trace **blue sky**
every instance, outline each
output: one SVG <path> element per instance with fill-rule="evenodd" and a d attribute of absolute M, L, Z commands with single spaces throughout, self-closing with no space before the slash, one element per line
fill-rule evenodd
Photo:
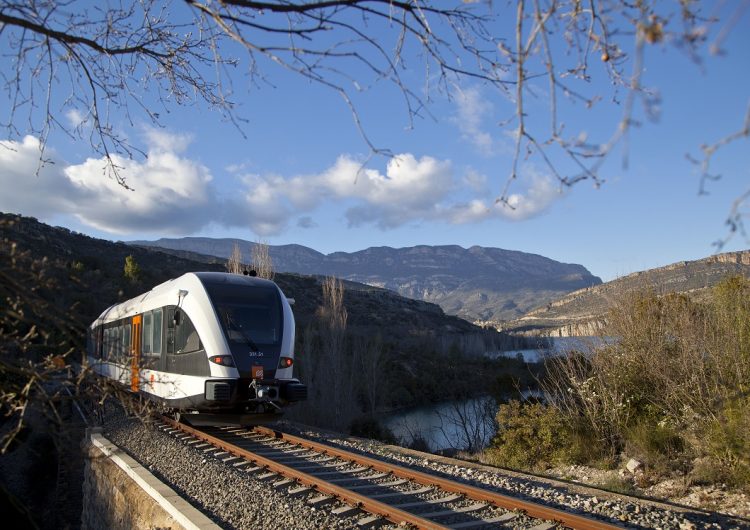
<path fill-rule="evenodd" d="M 355 97 L 365 130 L 376 146 L 390 149 L 396 156 L 367 158 L 368 150 L 339 94 L 272 67 L 265 70 L 271 84 L 247 88 L 247 80 L 239 74 L 233 81 L 245 138 L 217 114 L 199 105 L 171 108 L 158 129 L 137 113 L 131 125 L 122 115 L 113 120 L 122 132 L 148 152 L 148 156 L 122 161 L 132 191 L 123 190 L 102 174 L 102 161 L 94 156 L 88 141 L 51 133 L 45 154 L 54 161 L 35 176 L 39 139 L 22 134 L 0 138 L 9 149 L 0 150 L 0 210 L 28 215 L 98 237 L 120 240 L 197 235 L 264 240 L 272 244 L 298 243 L 325 252 L 359 250 L 370 246 L 481 245 L 538 253 L 564 262 L 580 263 L 606 280 L 644 269 L 707 256 L 714 251 L 711 243 L 727 234 L 724 223 L 733 201 L 750 186 L 750 143 L 746 137 L 720 150 L 711 167 L 723 177 L 707 186 L 710 194 L 699 196 L 700 173 L 685 155 L 699 155 L 699 148 L 741 128 L 750 97 L 750 16 L 746 11 L 723 44 L 726 54 L 706 58 L 700 66 L 668 42 L 647 46 L 643 84 L 657 89 L 661 97 L 659 121 L 649 124 L 638 105 L 635 117 L 644 122 L 629 135 L 628 168 L 623 168 L 621 146 L 605 163 L 602 174 L 606 181 L 598 190 L 588 181 L 561 190 L 537 156 L 522 165 L 521 176 L 509 191 L 517 198 L 517 210 L 501 210 L 493 205 L 509 175 L 514 129 L 497 125 L 512 114 L 513 102 L 488 86 L 470 80 L 433 96 L 432 118 L 416 120 L 412 129 L 397 89 L 379 82 Z M 606 139 L 617 126 L 622 107 L 605 100 L 589 111 L 581 105 L 561 105 L 560 112 L 570 131 L 584 132 L 592 138 Z M 538 125 L 547 122 L 548 93 L 541 82 L 529 102 L 529 124 Z M 611 85 L 594 64 L 589 92 L 607 94 Z M 61 104 L 56 112 L 75 125 L 81 110 Z M 743 237 L 735 237 L 723 248 L 727 251 L 750 247 Z M 499 23 L 491 28 L 499 34 L 508 34 L 511 29 Z M 405 75 L 418 86 L 419 74 L 409 71 Z M 508 7 L 495 4 L 497 15 Z"/>

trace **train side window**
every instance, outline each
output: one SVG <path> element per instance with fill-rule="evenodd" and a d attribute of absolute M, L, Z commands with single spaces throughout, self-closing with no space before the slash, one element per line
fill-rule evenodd
<path fill-rule="evenodd" d="M 119 326 L 114 326 L 110 331 L 110 360 L 117 362 L 120 356 L 120 330 Z"/>
<path fill-rule="evenodd" d="M 166 345 L 166 350 L 169 355 L 175 353 L 175 325 L 174 318 L 175 306 L 167 307 L 166 318 L 167 316 Z"/>
<path fill-rule="evenodd" d="M 162 350 L 162 309 L 157 309 L 153 311 L 153 328 L 152 351 L 155 356 L 160 355 Z"/>
<path fill-rule="evenodd" d="M 122 334 L 122 358 L 124 362 L 130 359 L 131 333 L 131 324 L 123 325 Z"/>
<path fill-rule="evenodd" d="M 103 333 L 102 356 L 106 361 L 109 357 L 110 334 L 109 328 L 104 328 Z"/>
<path fill-rule="evenodd" d="M 142 352 L 144 356 L 150 356 L 152 353 L 152 312 L 147 312 L 143 314 L 142 348 Z"/>

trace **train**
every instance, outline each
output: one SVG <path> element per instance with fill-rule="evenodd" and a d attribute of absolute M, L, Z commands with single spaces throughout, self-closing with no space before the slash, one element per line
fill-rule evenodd
<path fill-rule="evenodd" d="M 295 301 L 286 297 L 275 282 L 255 276 L 215 272 L 191 272 L 165 282 L 134 298 L 108 307 L 88 328 L 86 353 L 88 365 L 94 373 L 160 404 L 177 415 L 195 421 L 201 419 L 244 418 L 244 423 L 277 418 L 289 405 L 307 399 L 307 387 L 293 376 L 294 362 L 295 321 L 291 306 Z"/>

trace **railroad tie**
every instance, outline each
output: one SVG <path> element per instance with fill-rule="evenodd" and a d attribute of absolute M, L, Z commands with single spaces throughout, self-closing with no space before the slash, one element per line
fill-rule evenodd
<path fill-rule="evenodd" d="M 375 515 L 371 515 L 373 516 L 366 517 L 358 521 L 357 524 L 358 528 L 367 529 L 382 525 L 384 521 L 381 516 Z"/>
<path fill-rule="evenodd" d="M 408 483 L 408 480 L 404 479 L 401 479 L 393 481 L 384 483 L 368 484 L 358 485 L 360 486 L 347 487 L 348 490 L 353 491 L 376 488 L 385 488 L 392 487 Z"/>
<path fill-rule="evenodd" d="M 294 497 L 298 496 L 312 490 L 312 488 L 304 485 L 288 490 L 287 495 Z"/>
<path fill-rule="evenodd" d="M 279 481 L 273 483 L 273 487 L 276 489 L 280 489 L 295 482 L 295 481 L 291 479 L 286 478 Z"/>
<path fill-rule="evenodd" d="M 312 506 L 321 506 L 335 500 L 334 496 L 325 495 L 321 495 L 311 499 L 306 502 Z"/>
<path fill-rule="evenodd" d="M 402 504 L 397 505 L 399 509 L 410 508 L 433 505 L 436 504 L 452 502 L 460 499 L 462 496 L 458 494 L 451 494 L 444 497 L 439 498 L 420 501 L 416 501 L 408 503 Z M 451 514 L 455 512 L 455 510 L 451 510 Z M 420 516 L 424 516 L 421 513 Z"/>
<path fill-rule="evenodd" d="M 453 530 L 463 530 L 475 527 L 498 523 L 503 523 L 508 522 L 518 517 L 518 513 L 509 512 L 493 518 L 476 520 L 449 526 Z"/>
<path fill-rule="evenodd" d="M 349 505 L 344 505 L 331 511 L 334 515 L 343 516 L 352 516 L 356 514 L 361 512 L 361 509 L 357 507 Z"/>
<path fill-rule="evenodd" d="M 476 503 L 474 504 L 460 508 L 444 510 L 433 512 L 421 513 L 419 517 L 428 518 L 436 518 L 448 516 L 453 515 L 460 513 L 468 513 L 473 511 L 477 511 L 484 508 L 488 506 L 486 503 Z M 545 528 L 539 528 L 538 530 L 548 530 Z"/>
<path fill-rule="evenodd" d="M 327 480 L 332 483 L 343 483 L 361 480 L 376 480 L 388 476 L 388 473 L 380 472 L 369 476 L 357 477 L 347 477 Z M 378 486 L 377 484 L 375 485 L 368 485 L 365 487 L 374 487 Z"/>
<path fill-rule="evenodd" d="M 381 499 L 393 497 L 407 496 L 430 492 L 435 488 L 429 486 L 425 486 L 418 489 L 405 491 L 391 492 L 381 494 L 373 495 L 368 495 L 369 498 L 374 499 Z"/>
<path fill-rule="evenodd" d="M 547 521 L 545 521 L 529 529 L 530 530 L 551 530 L 557 527 L 557 524 Z"/>

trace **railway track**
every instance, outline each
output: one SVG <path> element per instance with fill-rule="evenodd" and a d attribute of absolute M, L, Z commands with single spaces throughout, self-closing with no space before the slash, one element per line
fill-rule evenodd
<path fill-rule="evenodd" d="M 585 530 L 622 528 L 605 522 L 443 478 L 263 427 L 253 429 L 228 427 L 195 428 L 164 417 L 162 429 L 203 451 L 212 454 L 226 463 L 255 474 L 259 479 L 273 481 L 274 487 L 291 495 L 307 495 L 309 505 L 332 505 L 331 512 L 346 518 L 360 514 L 357 524 L 363 528 L 387 521 L 425 529 L 473 529 L 507 527 L 541 530 L 563 527 Z"/>

